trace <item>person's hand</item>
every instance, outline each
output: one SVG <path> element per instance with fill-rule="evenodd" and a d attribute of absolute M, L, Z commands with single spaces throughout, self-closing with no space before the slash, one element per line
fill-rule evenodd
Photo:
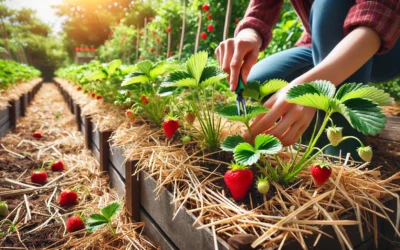
<path fill-rule="evenodd" d="M 247 82 L 247 78 L 249 74 L 251 69 L 257 61 L 260 48 L 262 44 L 262 39 L 255 30 L 251 29 L 244 29 L 239 32 L 235 38 L 228 39 L 220 43 L 215 52 L 220 68 L 225 72 L 229 74 L 228 79 L 230 86 L 231 91 L 235 91 L 237 87 L 240 73 L 241 74 L 243 83 L 246 84 Z"/>
<path fill-rule="evenodd" d="M 250 127 L 252 132 L 251 135 L 247 132 L 243 136 L 247 142 L 253 143 L 255 137 L 259 134 L 264 133 L 272 135 L 278 138 L 285 147 L 296 143 L 311 123 L 316 111 L 316 109 L 295 104 L 288 103 L 286 100 L 286 94 L 290 88 L 298 84 L 294 81 L 287 86 L 276 93 L 264 104 L 264 107 L 271 109 L 267 114 L 259 115 L 255 120 Z M 276 121 L 280 118 L 279 122 L 275 125 Z"/>

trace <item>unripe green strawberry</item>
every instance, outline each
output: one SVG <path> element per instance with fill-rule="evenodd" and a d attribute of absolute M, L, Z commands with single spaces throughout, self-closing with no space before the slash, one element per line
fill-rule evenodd
<path fill-rule="evenodd" d="M 4 201 L 2 202 L 0 202 L 0 217 L 5 217 L 7 216 L 9 211 L 8 210 L 8 206 L 6 202 Z"/>
<path fill-rule="evenodd" d="M 186 135 L 184 135 L 181 139 L 183 143 L 183 144 L 187 144 L 190 143 L 191 139 L 190 136 Z"/>
<path fill-rule="evenodd" d="M 267 177 L 263 177 L 265 178 L 258 178 L 257 182 L 256 185 L 257 183 L 257 188 L 260 193 L 264 195 L 265 194 L 267 194 L 270 188 L 270 185 L 268 181 Z"/>
<path fill-rule="evenodd" d="M 330 127 L 326 129 L 327 135 L 328 138 L 330 142 L 333 146 L 337 146 L 341 141 L 343 137 L 342 134 L 343 127 Z"/>
<path fill-rule="evenodd" d="M 361 159 L 367 162 L 370 162 L 372 160 L 373 152 L 371 147 L 369 146 L 364 146 L 366 147 L 361 147 L 357 149 L 357 151 Z"/>

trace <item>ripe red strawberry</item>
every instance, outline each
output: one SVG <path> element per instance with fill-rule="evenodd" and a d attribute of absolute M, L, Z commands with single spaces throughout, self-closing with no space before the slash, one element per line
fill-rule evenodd
<path fill-rule="evenodd" d="M 39 131 L 35 131 L 32 136 L 35 138 L 39 139 L 40 138 L 43 136 L 41 132 Z"/>
<path fill-rule="evenodd" d="M 75 50 L 77 52 L 79 52 L 80 51 L 78 47 L 76 47 Z"/>
<path fill-rule="evenodd" d="M 169 51 L 169 55 L 171 58 L 174 54 L 175 53 L 171 51 L 170 53 Z"/>
<path fill-rule="evenodd" d="M 86 50 L 88 53 L 90 50 L 90 48 L 87 47 Z"/>
<path fill-rule="evenodd" d="M 126 111 L 126 117 L 133 123 L 135 122 L 136 118 L 136 117 L 133 111 L 129 109 L 129 110 Z"/>
<path fill-rule="evenodd" d="M 207 12 L 209 11 L 210 7 L 211 6 L 207 3 L 205 3 L 204 5 L 203 3 L 202 9 Z"/>
<path fill-rule="evenodd" d="M 155 50 L 152 46 L 149 50 L 150 53 L 153 53 Z"/>
<path fill-rule="evenodd" d="M 97 95 L 93 92 L 94 93 L 91 93 L 92 98 L 95 98 L 96 96 Z"/>
<path fill-rule="evenodd" d="M 74 215 L 70 217 L 69 217 L 67 221 L 66 229 L 68 232 L 72 232 L 80 230 L 84 228 L 85 226 L 84 218 L 83 218 L 79 215 Z"/>
<path fill-rule="evenodd" d="M 60 206 L 68 206 L 72 205 L 77 204 L 78 196 L 76 192 L 72 190 L 65 190 L 61 192 L 59 202 Z"/>
<path fill-rule="evenodd" d="M 47 179 L 47 174 L 44 170 L 38 169 L 39 170 L 34 170 L 31 175 L 31 181 L 34 183 L 38 184 L 42 184 L 46 183 Z"/>
<path fill-rule="evenodd" d="M 210 21 L 212 18 L 212 14 L 210 12 L 208 15 L 207 13 L 207 17 Z"/>
<path fill-rule="evenodd" d="M 203 32 L 201 34 L 201 38 L 204 40 L 208 39 L 207 38 L 207 33 Z"/>
<path fill-rule="evenodd" d="M 131 94 L 132 93 L 128 90 L 127 92 L 126 90 L 126 95 L 130 96 Z"/>
<path fill-rule="evenodd" d="M 171 27 L 167 27 L 166 31 L 167 33 L 171 33 L 172 30 Z"/>
<path fill-rule="evenodd" d="M 211 24 L 207 26 L 207 28 L 208 32 L 212 32 L 214 30 L 214 26 Z"/>
<path fill-rule="evenodd" d="M 84 50 L 85 49 L 81 47 L 80 50 L 80 52 L 83 52 Z"/>
<path fill-rule="evenodd" d="M 102 98 L 102 96 L 96 96 L 97 101 L 98 100 L 101 100 Z"/>
<path fill-rule="evenodd" d="M 142 102 L 145 104 L 149 104 L 149 102 L 146 96 L 142 95 L 141 98 Z"/>
<path fill-rule="evenodd" d="M 174 134 L 177 130 L 179 127 L 179 122 L 176 118 L 171 116 L 167 116 L 164 121 L 162 125 L 164 130 L 164 132 L 167 138 L 172 138 Z"/>
<path fill-rule="evenodd" d="M 62 160 L 60 160 L 53 162 L 51 165 L 51 170 L 54 171 L 63 171 L 64 169 L 64 164 Z"/>
<path fill-rule="evenodd" d="M 80 91 L 82 90 L 82 87 L 78 86 L 80 87 L 77 87 L 77 90 Z"/>
<path fill-rule="evenodd" d="M 240 19 L 239 18 L 235 18 L 235 22 L 238 23 L 239 23 Z"/>
<path fill-rule="evenodd" d="M 322 163 L 318 163 L 311 166 L 311 174 L 317 187 L 319 187 L 323 185 L 329 178 L 332 172 L 332 169 L 327 165 Z"/>
<path fill-rule="evenodd" d="M 187 122 L 191 125 L 193 124 L 196 118 L 195 114 L 191 112 L 186 112 L 185 117 L 184 117 Z"/>
<path fill-rule="evenodd" d="M 241 164 L 235 163 L 234 163 L 228 168 L 231 169 L 227 171 L 224 176 L 224 181 L 232 195 L 233 198 L 238 201 L 244 199 L 249 191 L 253 183 L 254 177 L 252 171 L 246 166 Z"/>
<path fill-rule="evenodd" d="M 158 37 L 155 39 L 158 44 L 160 42 L 160 38 Z"/>

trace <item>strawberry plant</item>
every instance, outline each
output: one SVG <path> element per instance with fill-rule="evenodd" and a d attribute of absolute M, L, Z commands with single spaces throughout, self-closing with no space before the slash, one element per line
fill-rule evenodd
<path fill-rule="evenodd" d="M 170 91 L 169 93 L 183 89 L 189 90 L 188 96 L 185 98 L 189 104 L 188 110 L 191 114 L 187 117 L 188 123 L 198 134 L 210 150 L 217 150 L 220 143 L 220 133 L 223 125 L 221 119 L 215 115 L 215 102 L 214 98 L 215 92 L 215 86 L 221 81 L 226 78 L 226 74 L 221 71 L 215 66 L 207 66 L 208 56 L 206 52 L 201 52 L 190 57 L 186 64 L 186 70 L 176 71 L 172 72 L 164 81 L 163 86 L 163 92 L 166 89 Z M 192 115 L 196 117 L 200 127 L 198 128 L 195 124 L 191 123 L 193 119 Z"/>
<path fill-rule="evenodd" d="M 87 220 L 86 229 L 90 232 L 94 232 L 107 225 L 108 225 L 114 237 L 116 235 L 114 227 L 112 225 L 112 218 L 118 214 L 118 213 L 121 209 L 121 205 L 118 203 L 112 203 L 102 209 L 100 214 L 92 214 Z"/>
<path fill-rule="evenodd" d="M 342 136 L 342 128 L 335 127 L 334 122 L 331 118 L 332 114 L 337 113 L 342 114 L 353 128 L 367 135 L 374 135 L 380 132 L 386 121 L 379 105 L 386 105 L 392 103 L 393 99 L 383 91 L 373 87 L 360 84 L 343 84 L 337 91 L 334 85 L 327 81 L 317 81 L 310 83 L 305 83 L 291 88 L 287 94 L 288 102 L 315 108 L 325 112 L 321 127 L 317 130 L 317 122 L 304 154 L 297 160 L 300 150 L 299 146 L 295 155 L 287 162 L 282 161 L 276 154 L 283 148 L 279 140 L 269 135 L 259 135 L 255 137 L 254 145 L 248 144 L 240 135 L 228 136 L 220 147 L 224 150 L 233 152 L 235 161 L 242 164 L 257 166 L 266 177 L 275 181 L 286 183 L 295 180 L 296 176 L 329 146 L 335 146 L 348 139 L 356 139 L 360 144 L 358 151 L 360 158 L 366 161 L 370 161 L 372 157 L 372 151 L 370 147 L 366 147 L 359 139 L 353 136 Z M 260 106 L 264 97 L 284 87 L 287 83 L 277 80 L 271 80 L 271 86 L 268 82 L 264 86 L 254 83 L 249 83 L 242 95 L 255 99 Z M 269 110 L 249 106 L 247 116 L 238 116 L 234 106 L 226 106 L 217 111 L 220 115 L 232 120 L 244 122 L 251 134 L 249 123 L 253 113 L 260 114 Z M 326 130 L 330 143 L 320 149 L 315 147 L 318 140 Z M 273 167 L 265 156 L 266 154 L 274 155 L 278 166 Z M 326 129 L 329 122 L 333 125 Z"/>

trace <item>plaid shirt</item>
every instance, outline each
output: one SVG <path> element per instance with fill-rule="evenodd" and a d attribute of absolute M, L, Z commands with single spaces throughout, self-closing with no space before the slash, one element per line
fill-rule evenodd
<path fill-rule="evenodd" d="M 346 35 L 359 26 L 366 26 L 371 28 L 377 32 L 381 38 L 382 44 L 380 49 L 377 54 L 382 54 L 388 52 L 395 44 L 400 34 L 400 0 L 356 0 L 354 5 L 349 11 L 345 20 L 343 28 Z M 283 0 L 251 0 L 244 18 L 239 23 L 235 31 L 235 35 L 241 30 L 247 28 L 251 28 L 257 31 L 263 39 L 262 50 L 267 47 L 272 37 L 272 27 L 275 25 L 279 18 Z M 290 0 L 302 22 L 305 30 L 296 46 L 311 46 L 312 38 L 310 34 L 310 27 L 309 20 L 312 0 Z"/>

